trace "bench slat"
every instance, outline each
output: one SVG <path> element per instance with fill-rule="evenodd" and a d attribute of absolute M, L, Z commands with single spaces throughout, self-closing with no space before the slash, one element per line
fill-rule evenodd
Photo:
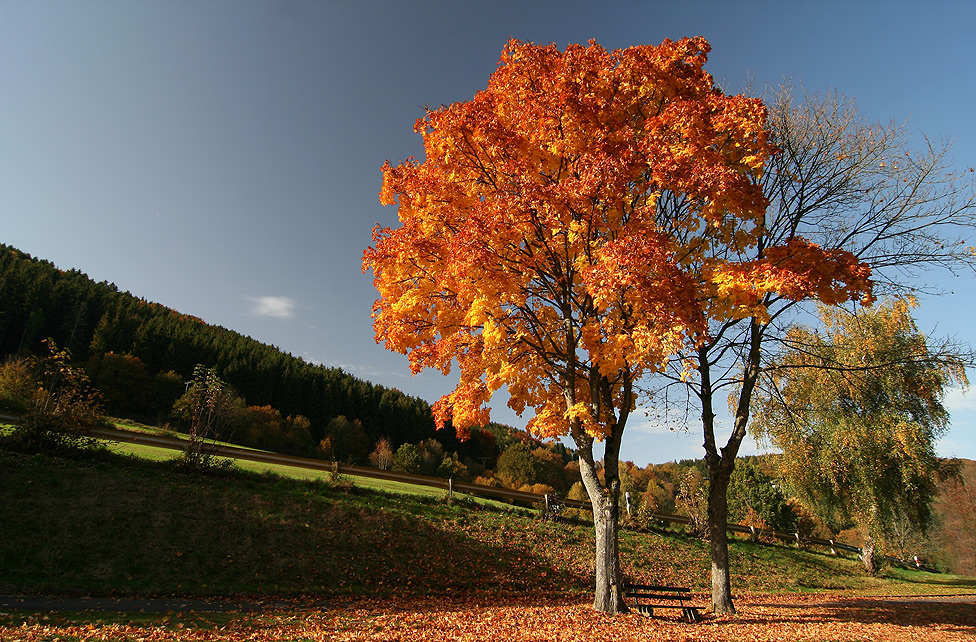
<path fill-rule="evenodd" d="M 691 602 L 691 589 L 686 587 L 674 587 L 654 585 L 627 584 L 624 591 L 626 597 L 634 598 L 635 608 L 638 612 L 653 616 L 653 609 L 658 608 L 681 608 L 685 618 L 694 623 L 699 620 L 698 608 L 693 606 L 686 606 L 685 602 Z M 678 604 L 658 603 L 647 603 L 646 600 L 652 600 L 678 602 Z"/>
<path fill-rule="evenodd" d="M 674 592 L 687 593 L 691 592 L 691 589 L 686 587 L 673 587 L 652 585 L 628 584 L 626 586 L 628 591 L 631 590 L 642 590 L 659 591 Z"/>

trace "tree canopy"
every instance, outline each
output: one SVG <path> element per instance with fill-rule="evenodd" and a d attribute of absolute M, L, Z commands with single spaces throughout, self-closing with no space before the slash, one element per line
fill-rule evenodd
<path fill-rule="evenodd" d="M 976 258 L 965 242 L 976 222 L 976 200 L 972 173 L 953 170 L 947 144 L 932 141 L 920 150 L 912 147 L 904 123 L 879 123 L 863 118 L 852 101 L 833 94 L 801 96 L 792 85 L 784 85 L 766 97 L 769 113 L 766 123 L 769 139 L 778 151 L 768 158 L 759 182 L 769 201 L 754 244 L 741 253 L 741 265 L 752 266 L 754 261 L 772 260 L 780 251 L 815 269 L 815 279 L 797 279 L 778 290 L 774 287 L 752 292 L 754 304 L 729 310 L 717 306 L 704 339 L 677 353 L 661 376 L 643 383 L 659 407 L 675 400 L 673 389 L 677 385 L 682 423 L 691 409 L 700 410 L 706 462 L 709 474 L 709 537 L 712 556 L 712 602 L 715 612 L 733 612 L 726 531 L 728 508 L 726 492 L 749 422 L 752 397 L 758 378 L 782 350 L 782 340 L 797 317 L 809 312 L 809 303 L 839 305 L 863 292 L 866 303 L 878 293 L 906 293 L 914 287 L 927 288 L 916 279 L 928 268 L 974 269 Z M 717 408 L 727 397 L 732 417 L 724 447 L 718 433 Z M 819 247 L 816 255 L 803 256 L 810 247 Z"/>
<path fill-rule="evenodd" d="M 798 236 L 778 245 L 762 244 L 767 203 L 758 180 L 773 149 L 767 139 L 762 101 L 721 93 L 703 68 L 710 47 L 702 37 L 609 51 L 594 43 L 559 48 L 510 41 L 486 87 L 470 100 L 427 112 L 415 125 L 424 138 L 425 159 L 385 165 L 381 202 L 398 206 L 400 227 L 374 229 L 374 245 L 364 253 L 364 270 L 372 270 L 379 297 L 373 310 L 377 341 L 409 356 L 414 372 L 433 367 L 447 374 L 456 362 L 460 373 L 457 388 L 434 405 L 436 421 L 461 430 L 488 422 L 488 399 L 506 385 L 514 411 L 534 410 L 527 428 L 544 437 L 571 434 L 580 450 L 582 479 L 594 506 L 598 543 L 596 608 L 620 610 L 615 524 L 619 486 L 617 463 L 622 432 L 637 402 L 635 381 L 664 367 L 681 347 L 700 345 L 709 335 L 711 318 L 766 318 L 765 297 L 772 292 L 789 299 L 815 298 L 833 303 L 870 295 L 870 270 L 841 247 L 825 250 Z M 604 477 L 599 479 L 592 456 L 593 440 L 605 441 Z M 614 524 L 604 539 L 603 524 Z"/>
<path fill-rule="evenodd" d="M 963 359 L 946 346 L 931 346 L 912 320 L 909 301 L 894 300 L 856 314 L 838 309 L 820 309 L 823 331 L 795 326 L 786 337 L 791 348 L 768 369 L 757 405 L 753 429 L 783 450 L 782 471 L 794 494 L 836 531 L 852 523 L 861 529 L 870 553 L 875 542 L 883 542 L 897 517 L 922 527 L 927 525 L 938 479 L 939 466 L 933 443 L 947 430 L 949 417 L 942 400 L 948 386 L 968 384 Z M 864 560 L 870 571 L 874 568 L 869 554 Z"/>
<path fill-rule="evenodd" d="M 383 204 L 398 204 L 401 228 L 378 228 L 364 267 L 373 269 L 380 296 L 375 309 L 377 340 L 410 356 L 414 371 L 430 366 L 447 372 L 456 358 L 461 373 L 458 388 L 434 407 L 440 425 L 450 417 L 458 428 L 487 423 L 484 406 L 493 391 L 507 384 L 515 410 L 535 409 L 529 428 L 547 437 L 566 433 L 570 415 L 594 437 L 607 436 L 615 422 L 614 410 L 633 406 L 626 382 L 661 366 L 685 339 L 705 335 L 708 317 L 762 314 L 762 295 L 773 290 L 804 298 L 814 291 L 835 302 L 866 291 L 868 270 L 843 251 L 826 252 L 797 238 L 748 262 L 739 260 L 761 234 L 766 201 L 754 180 L 771 150 L 763 130 L 765 110 L 759 101 L 720 93 L 702 68 L 709 45 L 701 38 L 608 52 L 595 44 L 558 49 L 510 42 L 487 88 L 468 101 L 430 112 L 415 127 L 423 134 L 426 160 L 384 166 Z M 564 397 L 571 379 L 573 403 L 567 409 Z"/>

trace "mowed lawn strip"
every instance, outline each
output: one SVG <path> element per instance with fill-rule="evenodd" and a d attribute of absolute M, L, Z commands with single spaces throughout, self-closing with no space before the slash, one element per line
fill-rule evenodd
<path fill-rule="evenodd" d="M 332 481 L 333 475 L 330 471 L 239 459 L 233 461 L 238 468 L 259 473 L 272 473 L 293 479 Z M 349 475 L 343 475 L 342 480 L 344 484 L 396 493 L 416 494 L 425 497 L 442 497 L 445 491 L 434 487 L 410 484 L 396 481 Z M 178 451 L 168 448 L 102 440 L 110 451 L 122 454 L 130 454 L 142 458 L 160 461 L 172 459 Z M 185 439 L 185 435 L 169 430 L 159 428 L 124 419 L 111 419 L 111 422 L 117 429 L 159 436 Z M 504 503 L 486 497 L 470 496 L 469 500 L 499 507 L 506 507 Z M 227 442 L 215 441 L 215 444 L 259 452 L 268 452 Z"/>

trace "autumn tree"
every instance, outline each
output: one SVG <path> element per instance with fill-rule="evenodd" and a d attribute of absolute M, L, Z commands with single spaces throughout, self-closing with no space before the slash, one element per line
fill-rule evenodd
<path fill-rule="evenodd" d="M 174 414 L 187 423 L 187 442 L 180 459 L 181 463 L 189 469 L 201 469 L 209 467 L 215 463 L 212 450 L 206 446 L 208 442 L 220 437 L 227 439 L 236 419 L 244 412 L 246 406 L 244 400 L 238 396 L 230 386 L 219 377 L 214 369 L 199 365 L 194 369 L 194 376 L 185 393 L 174 403 Z"/>
<path fill-rule="evenodd" d="M 362 424 L 358 419 L 350 420 L 345 416 L 341 415 L 331 419 L 324 429 L 324 440 L 329 440 L 331 452 L 326 454 L 337 461 L 360 462 L 367 460 L 369 449 L 369 439 Z"/>
<path fill-rule="evenodd" d="M 461 433 L 488 422 L 490 396 L 505 385 L 514 411 L 534 410 L 526 428 L 542 438 L 570 434 L 579 450 L 581 479 L 592 504 L 596 539 L 594 608 L 610 612 L 625 611 L 617 538 L 620 485 L 618 463 L 622 434 L 638 400 L 637 381 L 666 367 L 672 355 L 690 345 L 693 351 L 714 341 L 710 319 L 753 319 L 757 328 L 770 319 L 764 307 L 768 296 L 798 299 L 811 296 L 835 303 L 869 292 L 868 269 L 843 249 L 824 250 L 797 235 L 777 244 L 764 243 L 766 202 L 758 179 L 772 150 L 766 138 L 764 106 L 759 100 L 723 95 L 703 68 L 709 47 L 702 37 L 610 52 L 594 43 L 559 48 L 510 41 L 486 89 L 471 100 L 428 111 L 415 127 L 423 135 L 425 159 L 385 165 L 381 203 L 398 206 L 400 227 L 375 229 L 373 246 L 364 253 L 364 269 L 372 269 L 379 296 L 373 311 L 377 342 L 409 356 L 414 373 L 430 367 L 448 373 L 457 362 L 459 385 L 433 407 L 438 426 L 450 423 Z M 594 444 L 604 442 L 603 474 L 599 476 Z M 681 375 L 688 378 L 697 364 L 688 359 Z"/>
<path fill-rule="evenodd" d="M 497 464 L 496 475 L 507 487 L 517 489 L 525 485 L 537 484 L 546 481 L 546 474 L 545 465 L 543 461 L 535 457 L 533 453 L 528 446 L 522 443 L 516 443 L 508 448 L 499 456 Z"/>
<path fill-rule="evenodd" d="M 370 465 L 381 470 L 386 470 L 390 469 L 393 463 L 393 453 L 391 449 L 389 440 L 384 437 L 377 442 L 374 449 L 369 456 Z"/>
<path fill-rule="evenodd" d="M 185 383 L 179 374 L 171 370 L 164 372 L 160 372 L 153 377 L 151 386 L 149 410 L 161 418 L 170 413 L 176 400 L 185 392 Z"/>
<path fill-rule="evenodd" d="M 688 406 L 700 412 L 709 479 L 709 535 L 712 563 L 712 606 L 718 613 L 733 613 L 726 530 L 728 518 L 727 489 L 742 440 L 746 437 L 752 397 L 758 379 L 779 351 L 790 325 L 809 310 L 809 302 L 838 305 L 871 293 L 870 284 L 878 292 L 906 292 L 926 269 L 971 269 L 975 259 L 964 241 L 971 232 L 976 212 L 971 172 L 953 172 L 948 159 L 949 146 L 931 142 L 919 151 L 911 146 L 905 125 L 870 122 L 861 116 L 853 103 L 836 96 L 798 97 L 792 86 L 784 86 L 769 98 L 768 133 L 778 152 L 768 159 L 759 184 L 769 200 L 753 243 L 737 250 L 740 269 L 734 288 L 743 305 L 729 307 L 713 306 L 705 338 L 678 353 L 658 379 L 647 383 L 647 391 L 659 406 L 678 400 L 678 413 Z M 780 286 L 770 286 L 762 271 L 785 260 L 815 267 L 808 272 L 799 269 Z M 716 414 L 727 398 L 731 415 L 724 447 Z M 719 243 L 711 245 L 720 257 L 728 256 L 728 249 Z M 863 271 L 860 278 L 850 279 L 859 266 Z"/>
<path fill-rule="evenodd" d="M 417 445 L 406 443 L 399 447 L 394 455 L 392 462 L 392 470 L 398 472 L 403 472 L 413 474 L 421 474 L 423 471 L 423 459 L 421 450 Z"/>
<path fill-rule="evenodd" d="M 100 391 L 109 412 L 122 413 L 144 410 L 149 404 L 149 397 L 151 390 L 152 380 L 141 360 L 133 355 L 109 353 L 92 355 L 83 366 L 94 387 Z"/>
<path fill-rule="evenodd" d="M 904 522 L 924 529 L 930 521 L 932 503 L 939 481 L 939 463 L 933 444 L 948 429 L 949 415 L 942 402 L 947 387 L 967 383 L 964 361 L 947 344 L 933 345 L 917 330 L 907 301 L 895 300 L 855 314 L 838 309 L 820 309 L 822 332 L 797 325 L 785 337 L 791 347 L 769 366 L 759 392 L 754 429 L 783 451 L 781 472 L 795 494 L 836 532 L 853 522 L 863 536 L 863 561 L 867 571 L 876 572 L 875 547 L 893 544 L 896 526 Z"/>
<path fill-rule="evenodd" d="M 240 411 L 237 423 L 238 442 L 264 450 L 295 455 L 306 455 L 312 448 L 313 441 L 310 433 L 310 422 L 302 415 L 283 417 L 280 411 L 269 406 L 252 406 Z"/>

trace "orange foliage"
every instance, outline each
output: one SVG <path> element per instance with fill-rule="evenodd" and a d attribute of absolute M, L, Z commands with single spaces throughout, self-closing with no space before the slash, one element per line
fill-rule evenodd
<path fill-rule="evenodd" d="M 84 640 L 212 640 L 239 641 L 296 639 L 332 641 L 446 641 L 469 642 L 487 640 L 525 641 L 658 640 L 718 641 L 739 640 L 799 641 L 804 640 L 836 640 L 841 641 L 922 639 L 934 642 L 971 641 L 976 614 L 971 601 L 953 603 L 951 598 L 923 600 L 816 596 L 778 595 L 766 598 L 759 596 L 740 600 L 741 617 L 704 615 L 703 624 L 688 624 L 680 618 L 680 610 L 659 610 L 653 618 L 636 614 L 607 616 L 569 599 L 462 598 L 414 599 L 393 598 L 343 601 L 323 606 L 301 608 L 300 604 L 284 611 L 271 609 L 259 615 L 241 614 L 218 628 L 202 615 L 171 613 L 149 622 L 110 623 L 93 615 L 89 624 L 68 624 L 58 614 L 29 615 L 21 626 L 0 624 L 0 639 L 32 641 L 65 638 Z"/>
<path fill-rule="evenodd" d="M 458 387 L 434 406 L 438 426 L 451 420 L 460 433 L 489 421 L 487 403 L 497 388 L 507 386 L 514 411 L 535 410 L 527 428 L 544 437 L 564 434 L 575 424 L 597 439 L 607 436 L 636 405 L 631 384 L 647 372 L 660 369 L 679 348 L 705 339 L 710 318 L 766 317 L 764 297 L 769 294 L 831 302 L 870 295 L 869 269 L 845 251 L 826 251 L 798 238 L 783 248 L 759 248 L 767 202 L 756 182 L 772 150 L 765 132 L 765 109 L 759 100 L 722 94 L 703 68 L 710 45 L 701 37 L 609 52 L 593 42 L 565 49 L 509 41 L 486 88 L 472 99 L 429 112 L 415 124 L 424 139 L 425 159 L 385 165 L 380 202 L 397 206 L 401 227 L 374 229 L 374 245 L 364 253 L 363 270 L 372 270 L 379 297 L 373 309 L 376 340 L 409 356 L 413 372 L 432 367 L 448 374 L 456 360 L 460 373 Z"/>

